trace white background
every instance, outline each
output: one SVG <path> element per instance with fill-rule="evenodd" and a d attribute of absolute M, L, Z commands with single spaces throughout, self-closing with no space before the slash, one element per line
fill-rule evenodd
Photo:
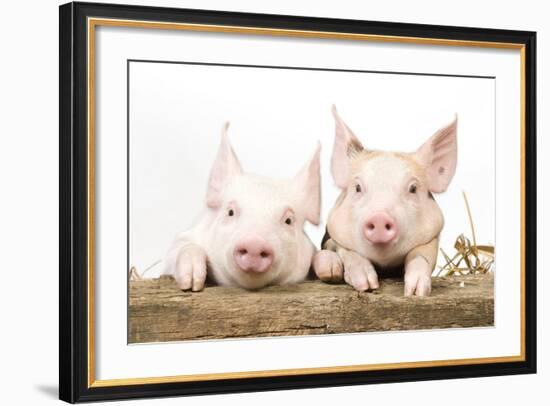
<path fill-rule="evenodd" d="M 340 191 L 334 184 L 330 171 L 330 159 L 334 138 L 334 121 L 329 107 L 335 103 L 344 119 L 368 149 L 414 151 L 438 129 L 451 121 L 455 112 L 459 115 L 457 171 L 447 192 L 436 197 L 445 216 L 445 224 L 439 245 L 451 256 L 456 238 L 463 233 L 472 239 L 462 193 L 465 189 L 473 213 L 478 244 L 494 244 L 495 156 L 495 79 L 344 72 L 132 62 L 130 68 L 130 262 L 140 273 L 163 256 L 176 233 L 190 227 L 205 206 L 205 193 L 208 175 L 218 147 L 222 122 L 230 120 L 229 138 L 245 171 L 272 177 L 292 177 L 310 158 L 318 140 L 322 146 L 321 164 L 322 198 L 321 224 L 317 227 L 309 225 L 306 231 L 318 248 L 324 235 L 327 216 Z M 352 44 L 364 57 L 355 63 L 368 63 L 377 56 L 362 44 Z M 147 278 L 158 275 L 163 268 L 161 263 L 146 273 Z M 438 263 L 443 266 L 445 260 L 440 252 Z M 415 46 L 408 46 L 405 52 L 414 52 Z M 500 141 L 505 144 L 504 132 L 500 132 Z M 395 69 L 405 69 L 402 61 Z M 393 46 L 385 45 L 389 55 Z M 113 43 L 106 38 L 100 44 Z"/>
<path fill-rule="evenodd" d="M 2 361 L 3 399 L 8 404 L 40 404 L 55 401 L 57 378 L 57 63 L 57 2 L 49 1 L 4 8 L 3 15 L 10 16 L 1 27 L 5 54 L 0 75 L 2 114 L 0 132 L 2 136 L 0 167 L 2 175 L 3 196 L 0 222 L 2 226 L 1 241 L 4 275 L 1 303 L 3 320 L 1 356 Z M 212 404 L 220 401 L 243 404 L 298 402 L 332 403 L 361 401 L 390 403 L 401 402 L 441 405 L 442 398 L 448 405 L 487 402 L 506 404 L 517 404 L 530 398 L 536 401 L 548 395 L 547 350 L 539 345 L 539 375 L 386 385 L 311 390 L 185 399 L 190 404 Z M 539 30 L 539 74 L 549 65 L 545 46 L 549 31 L 547 13 L 539 3 L 527 1 L 509 6 L 502 2 L 466 2 L 441 5 L 437 2 L 392 2 L 364 6 L 344 1 L 334 4 L 275 2 L 259 5 L 252 2 L 234 1 L 231 9 L 235 10 L 335 17 Z M 548 82 L 543 73 L 539 75 L 539 157 L 549 154 L 548 141 L 542 136 L 547 130 L 547 119 L 542 116 L 548 92 Z M 540 294 L 548 288 L 545 276 L 539 272 L 539 344 L 547 334 L 547 327 L 541 323 L 549 302 Z M 228 9 L 222 1 L 183 2 L 155 2 L 159 4 L 218 9 Z M 539 160 L 539 208 L 548 191 L 542 188 L 543 163 Z M 543 232 L 541 226 L 539 233 L 539 270 L 544 268 L 542 262 Z M 182 399 L 170 399 L 162 402 L 181 403 Z M 539 216 L 539 224 L 543 224 L 543 212 Z M 149 400 L 138 404 L 161 402 Z"/>

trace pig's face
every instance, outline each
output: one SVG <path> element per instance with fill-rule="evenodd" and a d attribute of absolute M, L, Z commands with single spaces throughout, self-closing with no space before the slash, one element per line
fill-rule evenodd
<path fill-rule="evenodd" d="M 313 252 L 312 244 L 303 231 L 304 215 L 300 208 L 300 202 L 294 198 L 295 191 L 291 181 L 277 181 L 251 175 L 237 175 L 226 186 L 220 208 L 216 210 L 213 226 L 213 246 L 220 248 L 208 256 L 210 261 L 231 284 L 253 289 L 303 276 L 307 274 Z"/>
<path fill-rule="evenodd" d="M 208 248 L 206 247 L 209 264 L 216 282 L 226 285 L 240 286 L 249 289 L 256 289 L 267 285 L 297 282 L 304 279 L 308 272 L 314 251 L 313 245 L 303 231 L 303 223 L 307 220 L 315 224 L 319 223 L 320 196 L 319 147 L 311 160 L 294 179 L 278 180 L 243 173 L 236 157 L 224 136 L 218 157 L 211 173 L 207 201 L 211 218 Z"/>
<path fill-rule="evenodd" d="M 390 266 L 402 264 L 407 253 L 416 246 L 426 243 L 439 234 L 443 226 L 443 216 L 432 194 L 444 191 L 453 176 L 456 166 L 456 120 L 436 133 L 416 153 L 404 153 L 373 151 L 366 150 L 334 110 L 336 121 L 336 137 L 332 160 L 332 174 L 342 192 L 329 216 L 327 227 L 331 237 L 341 245 L 356 252 L 382 266 Z"/>

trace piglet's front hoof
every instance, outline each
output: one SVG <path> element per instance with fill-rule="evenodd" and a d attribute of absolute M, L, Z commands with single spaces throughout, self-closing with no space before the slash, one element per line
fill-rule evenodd
<path fill-rule="evenodd" d="M 183 290 L 201 291 L 204 287 L 207 273 L 206 270 L 206 255 L 203 249 L 199 247 L 187 247 L 182 250 L 179 255 L 175 272 L 174 277 L 179 288 Z"/>
<path fill-rule="evenodd" d="M 379 287 L 378 277 L 373 265 L 369 260 L 352 251 L 343 251 L 341 255 L 344 263 L 344 280 L 356 290 L 362 292 L 364 291 L 378 289 Z"/>
<path fill-rule="evenodd" d="M 341 259 L 335 252 L 327 250 L 321 250 L 314 255 L 313 264 L 314 271 L 318 278 L 325 282 L 336 283 L 343 281 L 343 265 Z"/>
<path fill-rule="evenodd" d="M 419 296 L 429 296 L 431 292 L 431 270 L 425 259 L 421 257 L 417 257 L 409 262 L 406 267 L 404 281 L 404 296 L 410 296 L 414 295 Z"/>

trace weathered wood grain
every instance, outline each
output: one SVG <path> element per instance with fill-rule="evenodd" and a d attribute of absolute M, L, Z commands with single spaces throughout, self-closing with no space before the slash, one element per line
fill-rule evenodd
<path fill-rule="evenodd" d="M 130 282 L 129 317 L 129 343 L 136 343 L 183 340 L 341 333 L 377 331 L 426 329 L 460 327 L 492 326 L 494 322 L 493 276 L 484 275 L 438 278 L 433 278 L 433 288 L 431 297 L 403 297 L 403 280 L 390 279 L 382 280 L 380 289 L 373 292 L 358 293 L 347 285 L 328 284 L 318 281 L 308 281 L 295 286 L 271 287 L 251 292 L 237 288 L 207 287 L 204 291 L 196 293 L 180 291 L 171 277 Z"/>

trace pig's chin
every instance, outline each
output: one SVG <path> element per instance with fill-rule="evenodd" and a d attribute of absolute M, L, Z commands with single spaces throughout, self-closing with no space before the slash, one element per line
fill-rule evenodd
<path fill-rule="evenodd" d="M 360 252 L 365 257 L 376 264 L 382 266 L 396 266 L 401 265 L 404 260 L 404 257 L 406 253 L 402 246 L 400 237 L 398 237 L 394 240 L 387 243 L 380 243 L 374 244 L 365 238 L 361 238 L 360 243 L 361 248 L 356 251 Z"/>
<path fill-rule="evenodd" d="M 246 289 L 253 290 L 260 289 L 268 285 L 272 284 L 275 278 L 275 271 L 270 267 L 269 269 L 263 272 L 246 271 L 239 268 L 236 269 L 235 279 L 237 284 L 241 287 Z"/>
<path fill-rule="evenodd" d="M 230 281 L 230 285 L 239 287 L 250 290 L 260 289 L 273 283 L 278 274 L 276 264 L 274 264 L 266 270 L 262 272 L 258 272 L 249 270 L 243 270 L 237 265 L 235 261 L 231 261 L 226 268 L 226 275 Z"/>

